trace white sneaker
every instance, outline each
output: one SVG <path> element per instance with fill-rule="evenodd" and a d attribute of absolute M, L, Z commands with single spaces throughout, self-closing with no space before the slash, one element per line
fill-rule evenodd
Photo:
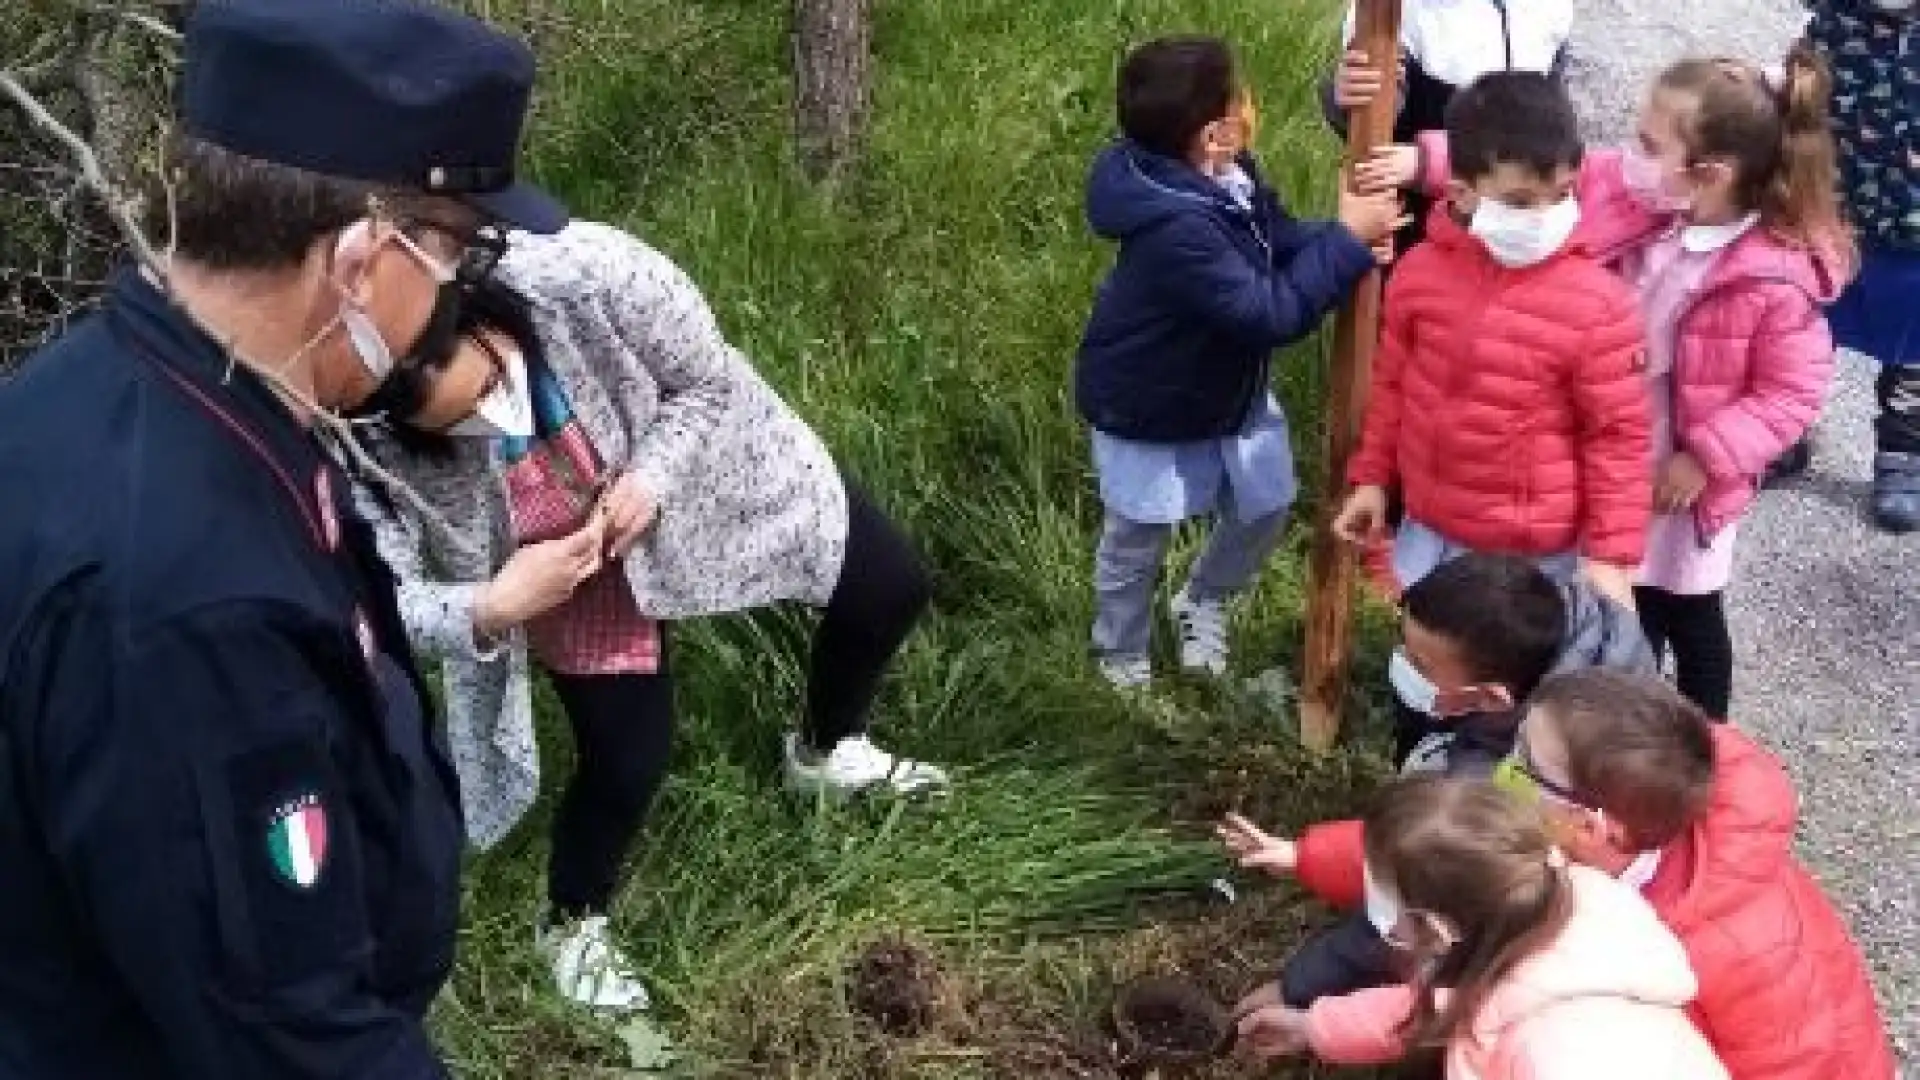
<path fill-rule="evenodd" d="M 558 992 L 569 1001 L 595 1009 L 620 1012 L 645 1011 L 651 1004 L 648 993 L 635 976 L 627 960 L 610 940 L 606 915 L 593 915 L 567 925 L 541 930 L 536 945 L 552 966 Z"/>
<path fill-rule="evenodd" d="M 1116 689 L 1123 691 L 1140 690 L 1150 685 L 1152 678 L 1151 660 L 1145 656 L 1116 656 L 1100 656 L 1097 661 L 1098 672 Z"/>
<path fill-rule="evenodd" d="M 827 756 L 819 757 L 805 751 L 797 734 L 789 733 L 785 739 L 786 781 L 791 789 L 808 792 L 828 791 L 839 794 L 851 794 L 884 785 L 896 793 L 906 794 L 946 788 L 949 781 L 945 771 L 933 765 L 898 757 L 879 748 L 865 735 L 843 738 Z"/>
<path fill-rule="evenodd" d="M 1224 603 L 1220 601 L 1196 601 L 1184 587 L 1171 601 L 1170 608 L 1178 626 L 1180 637 L 1180 661 L 1183 668 L 1191 672 L 1220 676 L 1226 673 L 1228 664 L 1227 617 Z"/>

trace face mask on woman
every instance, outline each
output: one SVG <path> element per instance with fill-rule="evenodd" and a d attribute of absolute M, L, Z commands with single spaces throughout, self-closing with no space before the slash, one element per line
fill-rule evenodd
<path fill-rule="evenodd" d="M 534 433 L 532 396 L 527 365 L 523 353 L 516 345 L 482 346 L 493 354 L 498 373 L 478 402 L 473 412 L 447 429 L 446 435 L 463 438 L 530 438 Z"/>
<path fill-rule="evenodd" d="M 342 305 L 339 318 L 357 358 L 376 382 L 386 379 L 400 362 L 427 367 L 437 365 L 451 355 L 459 340 L 463 289 L 452 271 L 441 265 L 401 232 L 391 234 L 438 282 L 434 306 L 418 336 L 398 358 L 368 314 L 342 289 Z M 337 243 L 342 251 L 363 239 L 372 224 L 362 220 L 343 232 Z"/>
<path fill-rule="evenodd" d="M 1544 207 L 1523 209 L 1510 206 L 1491 198 L 1482 198 L 1472 215 L 1469 228 L 1498 263 L 1513 269 L 1535 266 L 1563 249 L 1580 223 L 1580 208 L 1574 197 L 1570 195 L 1560 201 Z"/>

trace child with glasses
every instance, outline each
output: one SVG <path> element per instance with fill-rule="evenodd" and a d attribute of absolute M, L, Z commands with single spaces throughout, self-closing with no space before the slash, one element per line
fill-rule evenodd
<path fill-rule="evenodd" d="M 1305 1053 L 1334 1064 L 1361 1065 L 1396 1061 L 1411 1048 L 1442 1047 L 1448 1080 L 1568 1080 L 1603 1075 L 1649 1080 L 1720 1080 L 1728 1075 L 1684 1010 L 1697 988 L 1685 949 L 1634 891 L 1601 871 L 1567 862 L 1533 808 L 1484 782 L 1416 777 L 1391 787 L 1366 822 L 1366 913 L 1392 948 L 1405 982 L 1320 1000 L 1306 1010 L 1295 1010 L 1270 995 L 1243 1002 L 1238 1029 L 1242 1050 L 1262 1060 Z"/>

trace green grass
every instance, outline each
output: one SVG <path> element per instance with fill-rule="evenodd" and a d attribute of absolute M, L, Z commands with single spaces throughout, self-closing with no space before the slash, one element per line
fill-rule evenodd
<path fill-rule="evenodd" d="M 879 5 L 879 81 L 869 158 L 838 192 L 808 189 L 787 160 L 785 3 L 774 0 L 547 0 L 535 162 L 582 216 L 619 222 L 678 259 L 704 287 L 728 333 L 921 544 L 938 578 L 935 610 L 902 659 L 880 710 L 886 742 L 962 769 L 956 793 L 935 805 L 811 806 L 778 792 L 776 735 L 799 715 L 804 613 L 712 621 L 683 628 L 678 659 L 683 731 L 673 776 L 635 858 L 616 915 L 686 1056 L 677 1075 L 819 1077 L 1105 1076 L 1095 1033 L 1113 980 L 1148 971 L 1183 969 L 1226 992 L 1241 990 L 1290 946 L 1305 911 L 1287 889 L 1264 890 L 1230 909 L 1207 899 L 1206 882 L 1225 869 L 1201 826 L 1222 808 L 1243 805 L 1285 827 L 1354 808 L 1378 770 L 1362 749 L 1310 760 L 1293 746 L 1291 710 L 1226 689 L 1176 683 L 1142 706 L 1105 692 L 1086 659 L 1090 552 L 1097 513 L 1084 442 L 1066 391 L 1073 349 L 1108 249 L 1088 235 L 1080 218 L 1083 169 L 1111 127 L 1112 68 L 1127 44 L 1177 29 L 1221 33 L 1237 44 L 1262 109 L 1261 157 L 1296 209 L 1325 211 L 1336 152 L 1313 107 L 1337 6 L 1308 0 L 1118 0 L 1081 4 L 1002 0 L 897 0 Z M 465 1078 L 593 1076 L 620 1060 L 612 1033 L 552 1001 L 530 943 L 544 878 L 544 810 L 470 871 L 459 973 L 435 1013 L 435 1030 Z M 946 971 L 947 998 L 934 1033 L 915 1041 L 884 1038 L 844 1004 L 844 973 L 864 944 L 896 934 L 925 944 Z M 1299 528 L 1236 622 L 1239 675 L 1293 662 L 1300 634 L 1304 539 Z M 1317 476 L 1322 354 L 1314 342 L 1276 365 L 1308 479 Z M 546 703 L 548 778 L 563 776 L 570 749 Z M 490 5 L 509 22 L 525 12 L 521 1 Z M 1386 627 L 1375 611 L 1364 628 L 1376 646 Z"/>

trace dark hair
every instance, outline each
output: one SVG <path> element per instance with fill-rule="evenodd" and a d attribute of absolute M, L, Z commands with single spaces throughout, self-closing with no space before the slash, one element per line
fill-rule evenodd
<path fill-rule="evenodd" d="M 1367 864 L 1383 886 L 1391 888 L 1407 911 L 1426 911 L 1445 917 L 1460 937 L 1434 962 L 1413 973 L 1414 1007 L 1402 1030 L 1412 1045 L 1446 1045 L 1478 1012 L 1490 994 L 1516 966 L 1553 940 L 1563 929 L 1572 912 L 1571 882 L 1547 835 L 1541 813 L 1488 783 L 1427 775 L 1394 782 L 1364 821 L 1363 840 Z M 1443 987 L 1450 995 L 1443 1007 L 1438 1000 Z"/>
<path fill-rule="evenodd" d="M 1117 107 L 1119 126 L 1127 138 L 1155 154 L 1185 159 L 1197 135 L 1209 124 L 1227 115 L 1238 90 L 1234 60 L 1227 43 L 1215 37 L 1178 36 L 1156 39 L 1134 49 L 1123 62 L 1118 74 Z"/>
<path fill-rule="evenodd" d="M 1522 71 L 1497 71 L 1486 74 L 1453 94 L 1444 115 L 1453 174 L 1466 182 L 1483 178 L 1501 164 L 1517 165 L 1540 177 L 1550 177 L 1561 168 L 1578 168 L 1584 153 L 1575 110 L 1563 85 L 1546 74 Z"/>
<path fill-rule="evenodd" d="M 1824 61 L 1804 41 L 1788 52 L 1777 88 L 1755 65 L 1731 59 L 1690 59 L 1670 67 L 1659 77 L 1658 88 L 1686 96 L 1689 105 L 1679 115 L 1679 134 L 1689 153 L 1689 163 L 1718 159 L 1732 163 L 1736 178 L 1735 197 L 1741 209 L 1760 213 L 1762 221 L 1777 233 L 1809 246 L 1821 246 L 1851 259 L 1852 239 L 1839 214 L 1837 156 L 1827 113 L 1833 82 Z"/>
<path fill-rule="evenodd" d="M 1561 674 L 1543 683 L 1532 702 L 1534 711 L 1549 717 L 1566 750 L 1567 782 L 1577 795 L 1621 824 L 1639 850 L 1653 850 L 1671 842 L 1702 815 L 1711 796 L 1715 762 L 1711 720 L 1696 706 L 1659 679 L 1598 669 Z"/>
<path fill-rule="evenodd" d="M 1402 604 L 1406 617 L 1452 644 L 1476 680 L 1493 682 L 1507 687 L 1517 701 L 1529 697 L 1551 669 L 1564 646 L 1568 605 L 1561 589 L 1530 560 L 1513 556 L 1472 553 L 1444 563 L 1403 593 Z"/>
<path fill-rule="evenodd" d="M 393 214 L 404 215 L 426 204 L 425 196 L 356 181 L 337 179 L 235 153 L 190 136 L 175 135 L 167 146 L 164 182 L 147 200 L 149 231 L 158 246 L 170 246 L 179 257 L 216 271 L 269 272 L 291 269 L 304 261 L 316 241 L 368 215 L 375 201 L 383 202 Z"/>

